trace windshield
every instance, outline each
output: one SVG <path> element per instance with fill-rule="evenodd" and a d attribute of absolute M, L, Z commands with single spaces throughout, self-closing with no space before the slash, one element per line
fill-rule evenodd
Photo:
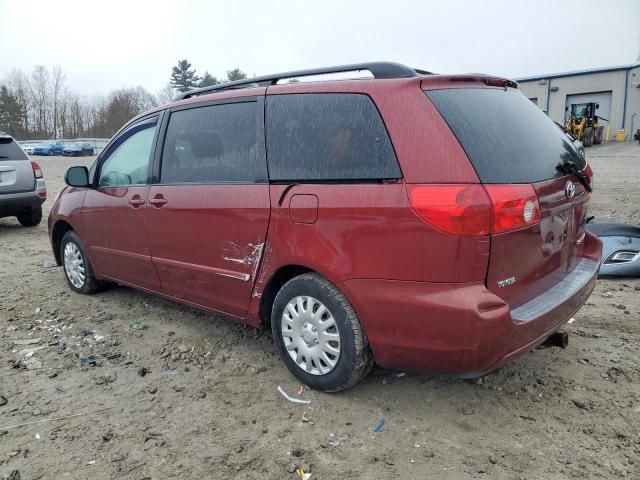
<path fill-rule="evenodd" d="M 588 108 L 587 104 L 580 104 L 576 105 L 572 105 L 572 116 L 577 117 L 584 117 L 589 115 Z"/>
<path fill-rule="evenodd" d="M 556 166 L 562 162 L 574 163 L 581 169 L 585 167 L 585 161 L 578 153 L 563 131 L 536 106 L 518 91 L 490 88 L 453 88 L 427 91 L 426 95 L 435 105 L 459 141 L 483 183 L 532 183 L 549 179 L 559 175 Z"/>

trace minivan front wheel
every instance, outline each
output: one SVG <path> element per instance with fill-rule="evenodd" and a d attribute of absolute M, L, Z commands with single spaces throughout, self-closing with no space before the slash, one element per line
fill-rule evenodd
<path fill-rule="evenodd" d="M 363 329 L 353 308 L 344 295 L 332 283 L 315 273 L 309 273 L 294 278 L 287 282 L 278 293 L 273 304 L 271 321 L 274 340 L 282 359 L 290 371 L 303 383 L 315 389 L 323 391 L 339 391 L 350 387 L 366 376 L 372 365 L 372 359 Z"/>
<path fill-rule="evenodd" d="M 75 232 L 69 231 L 64 236 L 61 243 L 61 255 L 62 263 L 67 280 L 71 289 L 78 293 L 89 294 L 96 292 L 101 288 L 102 283 L 96 279 L 83 246 L 79 238 Z"/>

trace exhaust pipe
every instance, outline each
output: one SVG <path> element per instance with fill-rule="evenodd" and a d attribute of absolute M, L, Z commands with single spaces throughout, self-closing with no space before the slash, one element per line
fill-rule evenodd
<path fill-rule="evenodd" d="M 557 331 L 550 335 L 541 345 L 541 347 L 546 348 L 554 346 L 559 347 L 563 349 L 567 348 L 569 339 L 568 333 L 563 331 Z"/>

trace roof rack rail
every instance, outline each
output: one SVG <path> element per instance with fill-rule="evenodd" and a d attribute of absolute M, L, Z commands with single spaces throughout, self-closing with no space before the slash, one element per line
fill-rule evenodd
<path fill-rule="evenodd" d="M 252 86 L 263 86 L 274 85 L 281 79 L 355 71 L 368 70 L 377 79 L 404 78 L 417 76 L 419 74 L 427 74 L 431 73 L 423 70 L 417 70 L 401 64 L 392 62 L 370 62 L 347 65 L 293 71 L 244 79 L 195 89 L 179 94 L 173 101 L 177 101 L 212 92 L 231 89 L 244 88 Z"/>

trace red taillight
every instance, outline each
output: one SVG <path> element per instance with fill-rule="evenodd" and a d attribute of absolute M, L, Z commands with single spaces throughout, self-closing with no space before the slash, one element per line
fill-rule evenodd
<path fill-rule="evenodd" d="M 43 175 L 40 167 L 39 164 L 33 161 L 31 163 L 35 178 L 38 179 L 43 178 Z"/>
<path fill-rule="evenodd" d="M 410 201 L 413 208 L 426 222 L 449 234 L 465 236 L 481 236 L 489 234 L 491 219 L 491 203 L 483 187 L 477 184 L 469 185 L 430 185 L 410 186 Z"/>
<path fill-rule="evenodd" d="M 409 186 L 409 196 L 411 205 L 415 212 L 429 224 L 446 233 L 463 236 L 481 236 L 509 231 L 538 223 L 541 214 L 537 195 L 531 185 L 499 185 L 458 184 L 454 185 L 427 185 Z"/>
<path fill-rule="evenodd" d="M 586 176 L 588 177 L 591 188 L 593 188 L 593 171 L 589 164 L 587 164 L 583 171 Z"/>
<path fill-rule="evenodd" d="M 540 219 L 541 215 L 538 198 L 535 191 L 531 185 L 485 185 L 485 188 L 490 198 L 493 205 L 492 224 L 491 233 L 495 234 L 521 228 L 538 223 Z"/>

